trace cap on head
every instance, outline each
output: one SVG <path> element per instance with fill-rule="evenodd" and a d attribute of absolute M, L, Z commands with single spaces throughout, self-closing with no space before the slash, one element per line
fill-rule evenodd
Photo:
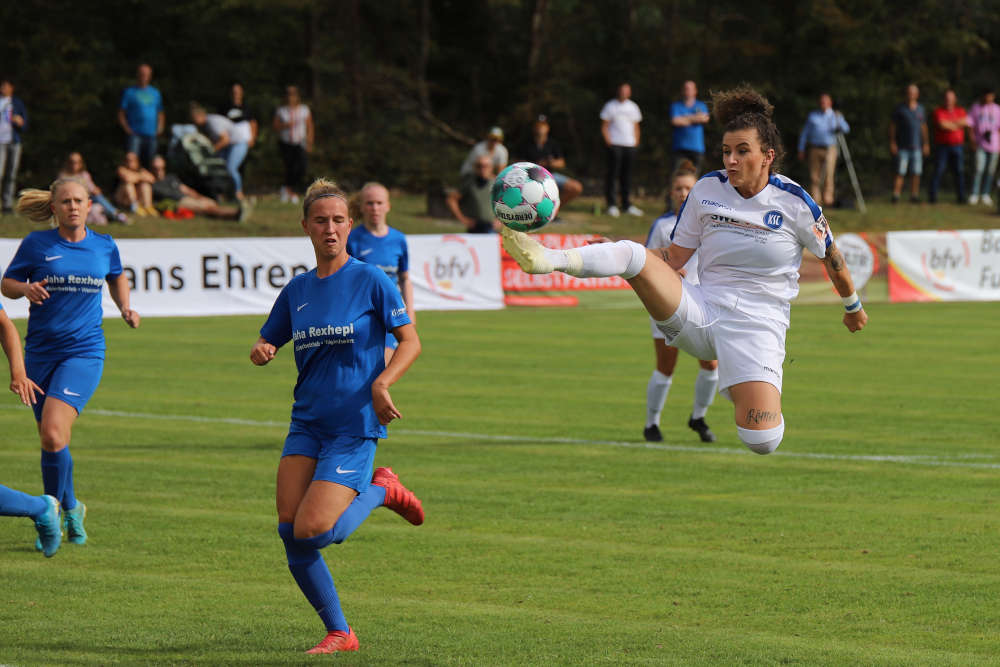
<path fill-rule="evenodd" d="M 487 138 L 492 138 L 497 140 L 502 141 L 504 137 L 504 134 L 502 130 L 499 126 L 494 126 L 489 129 L 487 134 Z"/>

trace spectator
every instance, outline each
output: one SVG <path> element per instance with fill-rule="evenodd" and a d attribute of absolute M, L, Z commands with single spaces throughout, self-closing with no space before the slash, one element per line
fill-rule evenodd
<path fill-rule="evenodd" d="M 141 165 L 138 154 L 134 152 L 128 152 L 125 156 L 124 163 L 117 168 L 118 184 L 114 199 L 119 205 L 128 209 L 141 217 L 157 217 L 159 214 L 153 206 L 152 197 L 152 185 L 155 181 L 153 175 Z"/>
<path fill-rule="evenodd" d="M 819 97 L 819 109 L 810 112 L 800 135 L 798 145 L 798 159 L 807 161 L 810 177 L 810 193 L 814 201 L 825 206 L 834 205 L 835 189 L 834 177 L 838 155 L 838 145 L 836 134 L 849 132 L 849 127 L 839 110 L 834 112 L 832 98 L 828 93 L 822 93 Z"/>
<path fill-rule="evenodd" d="M 2 78 L 0 82 L 0 182 L 2 182 L 2 210 L 5 215 L 13 212 L 17 177 L 22 149 L 21 134 L 27 127 L 27 115 L 26 108 L 22 100 L 14 95 L 14 84 L 9 78 Z"/>
<path fill-rule="evenodd" d="M 897 106 L 892 114 L 889 127 L 890 143 L 890 151 L 896 160 L 892 199 L 893 203 L 899 202 L 906 173 L 911 175 L 911 190 L 910 199 L 911 203 L 919 202 L 920 183 L 922 171 L 923 157 L 930 155 L 929 134 L 924 107 L 919 102 L 919 88 L 914 84 L 910 84 L 906 91 L 906 101 Z"/>
<path fill-rule="evenodd" d="M 314 143 L 314 125 L 309 107 L 302 103 L 297 86 L 286 86 L 286 103 L 277 109 L 272 124 L 279 137 L 279 148 L 285 169 L 284 184 L 281 189 L 280 198 L 282 202 L 298 203 L 298 194 L 302 188 L 308 164 L 308 154 L 312 151 Z"/>
<path fill-rule="evenodd" d="M 670 112 L 672 128 L 672 146 L 674 158 L 674 170 L 685 160 L 689 160 L 695 165 L 696 171 L 700 173 L 705 151 L 704 127 L 710 120 L 709 110 L 705 103 L 697 99 L 697 86 L 693 80 L 684 81 L 681 91 L 682 98 L 671 105 Z"/>
<path fill-rule="evenodd" d="M 616 98 L 607 101 L 599 114 L 602 121 L 601 132 L 607 148 L 607 169 L 605 187 L 607 214 L 616 218 L 620 216 L 620 210 L 615 204 L 615 182 L 618 181 L 621 206 L 631 215 L 640 216 L 644 213 L 630 202 L 630 193 L 632 169 L 636 151 L 640 141 L 640 124 L 642 117 L 640 109 L 631 99 L 631 88 L 629 83 L 622 83 L 618 88 Z"/>
<path fill-rule="evenodd" d="M 503 143 L 504 133 L 500 127 L 495 126 L 490 128 L 484 140 L 475 144 L 468 154 L 460 169 L 460 175 L 464 177 L 475 174 L 477 161 L 480 156 L 486 155 L 491 158 L 494 172 L 499 173 L 507 166 L 509 157 L 508 150 Z"/>
<path fill-rule="evenodd" d="M 230 96 L 228 102 L 221 107 L 220 113 L 228 118 L 234 125 L 234 141 L 241 141 L 247 144 L 248 151 L 255 146 L 259 129 L 258 121 L 254 113 L 245 102 L 244 88 L 240 82 L 234 82 L 230 87 Z M 245 167 L 248 160 L 244 160 L 239 169 L 241 177 L 245 182 Z"/>
<path fill-rule="evenodd" d="M 239 206 L 221 207 L 216 200 L 203 195 L 183 183 L 177 175 L 168 173 L 165 159 L 159 155 L 154 157 L 152 171 L 154 178 L 152 185 L 152 194 L 154 201 L 160 202 L 173 201 L 176 210 L 188 209 L 196 214 L 208 217 L 245 221 L 249 215 L 250 209 L 241 202 Z"/>
<path fill-rule="evenodd" d="M 249 148 L 245 133 L 237 131 L 236 125 L 225 116 L 218 114 L 208 114 L 206 109 L 196 102 L 191 102 L 190 107 L 191 120 L 201 133 L 211 141 L 215 154 L 226 162 L 226 168 L 233 182 L 236 200 L 244 200 L 242 178 L 240 172 L 240 167 L 245 159 Z"/>
<path fill-rule="evenodd" d="M 970 107 L 969 119 L 971 126 L 975 150 L 974 173 L 969 204 L 981 204 L 989 206 L 993 203 L 990 194 L 1000 152 L 1000 105 L 996 104 L 994 91 L 988 89 L 977 102 Z"/>
<path fill-rule="evenodd" d="M 153 73 L 152 67 L 144 62 L 137 67 L 137 85 L 129 87 L 123 93 L 118 114 L 118 121 L 127 135 L 125 150 L 138 155 L 143 166 L 148 167 L 157 151 L 157 137 L 163 132 L 165 124 L 162 97 L 158 89 L 150 84 Z"/>
<path fill-rule="evenodd" d="M 86 221 L 91 224 L 107 224 L 107 216 L 123 224 L 130 224 L 125 213 L 118 210 L 103 194 L 102 190 L 95 183 L 86 167 L 82 154 L 78 152 L 72 152 L 68 156 L 61 170 L 58 175 L 58 179 L 75 179 L 82 183 L 94 205 L 92 205 Z"/>
<path fill-rule="evenodd" d="M 446 202 L 453 215 L 464 225 L 468 233 L 490 233 L 500 228 L 493 212 L 491 191 L 496 176 L 490 156 L 483 153 L 474 162 L 474 173 L 463 177 L 459 191 L 449 191 Z"/>
<path fill-rule="evenodd" d="M 533 124 L 531 141 L 525 143 L 518 151 L 519 159 L 532 162 L 546 168 L 551 173 L 559 188 L 561 205 L 565 205 L 580 195 L 584 189 L 580 182 L 556 170 L 565 169 L 566 163 L 564 155 L 559 144 L 550 138 L 550 126 L 546 116 L 540 115 Z"/>
<path fill-rule="evenodd" d="M 934 141 L 935 145 L 935 172 L 929 188 L 928 197 L 930 203 L 936 203 L 938 190 L 944 172 L 950 164 L 954 176 L 957 200 L 961 204 L 967 203 L 964 193 L 964 146 L 966 131 L 970 124 L 965 109 L 957 104 L 957 99 L 954 90 L 950 89 L 945 92 L 943 105 L 935 110 L 933 116 L 935 127 Z"/>

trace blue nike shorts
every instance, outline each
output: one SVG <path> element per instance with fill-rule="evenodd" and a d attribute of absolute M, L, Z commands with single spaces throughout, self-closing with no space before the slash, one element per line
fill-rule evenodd
<path fill-rule="evenodd" d="M 56 398 L 70 405 L 80 414 L 96 390 L 102 377 L 104 359 L 99 357 L 73 357 L 61 359 L 40 359 L 33 355 L 26 355 L 25 363 L 27 376 L 42 388 L 45 394 L 33 407 L 36 421 L 41 421 L 45 398 Z"/>
<path fill-rule="evenodd" d="M 385 348 L 391 349 L 393 350 L 397 349 L 399 344 L 398 341 L 392 333 L 387 333 L 385 339 Z"/>
<path fill-rule="evenodd" d="M 366 490 L 371 482 L 377 439 L 348 436 L 321 437 L 304 425 L 293 421 L 287 435 L 281 457 L 293 455 L 305 456 L 316 460 L 316 468 L 313 475 L 313 480 L 321 480 L 336 483 L 354 489 L 360 493 Z"/>

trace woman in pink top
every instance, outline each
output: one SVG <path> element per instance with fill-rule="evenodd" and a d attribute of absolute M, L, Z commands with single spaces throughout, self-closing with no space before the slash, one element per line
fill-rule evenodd
<path fill-rule="evenodd" d="M 982 95 L 979 101 L 972 105 L 969 111 L 969 119 L 972 130 L 972 140 L 975 151 L 974 172 L 969 203 L 974 204 L 992 205 L 990 194 L 1000 152 L 1000 105 L 995 103 L 995 93 L 990 89 Z"/>

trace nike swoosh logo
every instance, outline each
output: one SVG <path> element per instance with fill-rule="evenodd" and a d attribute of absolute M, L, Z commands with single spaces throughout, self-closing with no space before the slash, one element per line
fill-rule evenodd
<path fill-rule="evenodd" d="M 357 470 L 344 470 L 338 465 L 335 471 L 339 474 L 345 474 L 357 472 Z"/>
<path fill-rule="evenodd" d="M 296 310 L 299 311 L 300 311 L 305 307 L 308 305 L 309 305 L 308 302 L 298 306 Z"/>
<path fill-rule="evenodd" d="M 55 256 L 45 256 L 45 261 L 51 261 L 62 258 L 62 256 L 61 255 L 57 255 Z"/>
<path fill-rule="evenodd" d="M 71 391 L 67 388 L 64 388 L 63 393 L 68 396 L 77 396 L 77 397 L 81 396 L 81 394 Z"/>
<path fill-rule="evenodd" d="M 372 248 L 368 248 L 361 251 L 359 255 L 364 256 L 371 253 L 373 250 Z"/>

